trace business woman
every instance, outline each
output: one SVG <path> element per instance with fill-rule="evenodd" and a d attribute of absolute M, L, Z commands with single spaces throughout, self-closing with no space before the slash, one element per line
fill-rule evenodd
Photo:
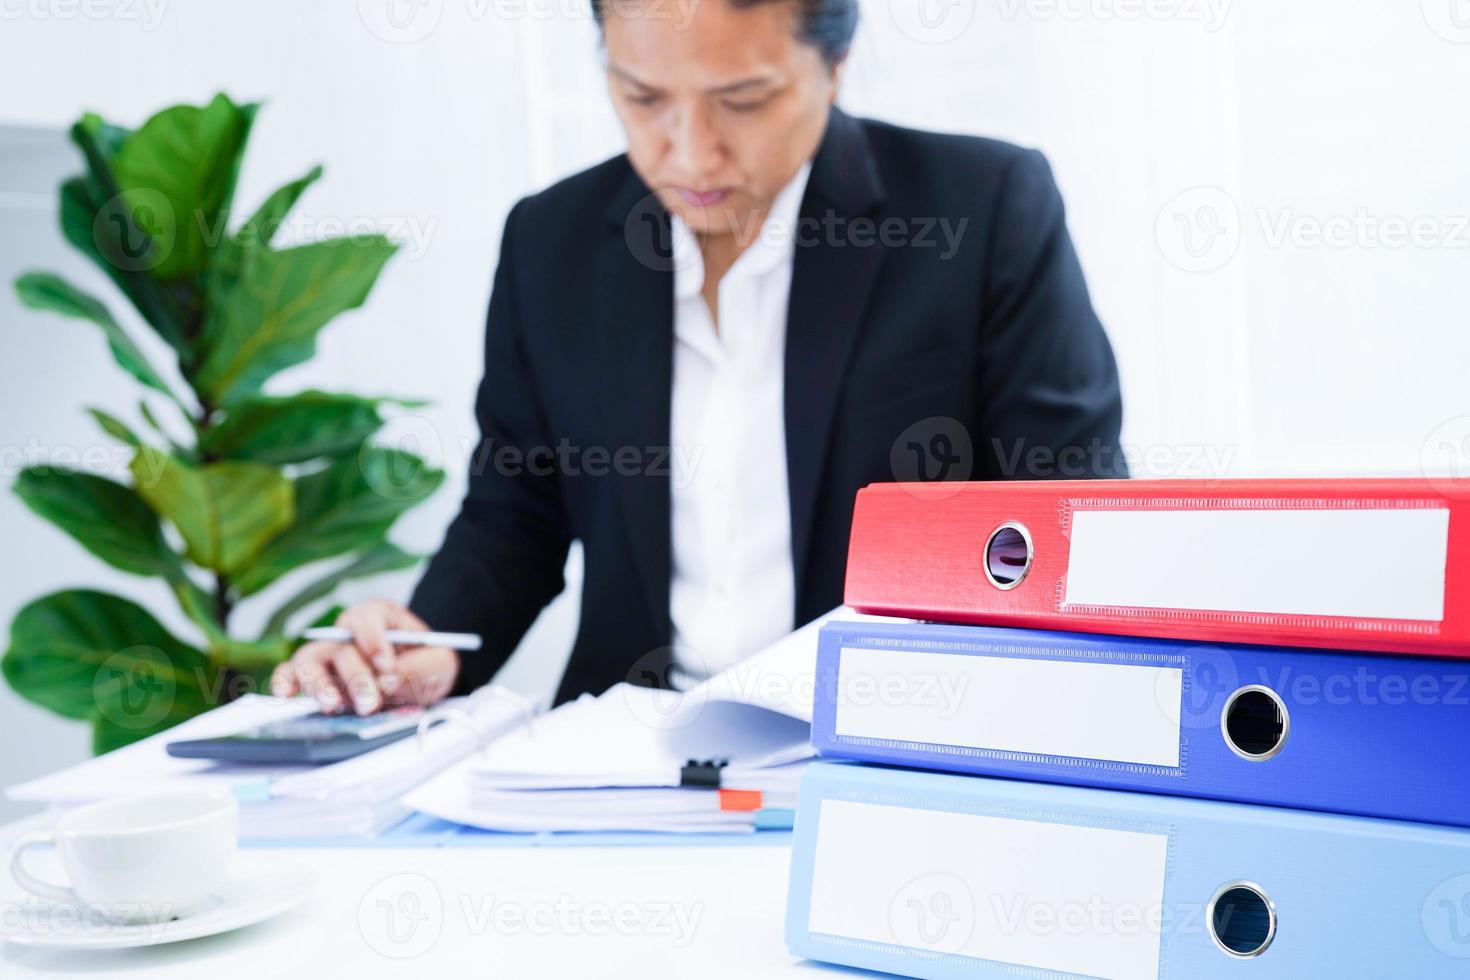
<path fill-rule="evenodd" d="M 580 539 L 586 559 L 579 632 L 556 699 L 601 691 L 618 682 L 682 686 L 712 674 L 840 603 L 853 494 L 867 483 L 895 479 L 894 443 L 908 430 L 953 426 L 975 449 L 954 474 L 974 478 L 1123 475 L 1115 452 L 1122 413 L 1114 357 L 1090 302 L 1050 170 L 1040 153 L 985 139 L 931 134 L 849 117 L 833 106 L 856 20 L 858 0 L 716 0 L 689 6 L 654 0 L 594 1 L 603 31 L 608 87 L 629 151 L 516 204 L 506 222 L 488 317 L 484 375 L 476 406 L 482 436 L 463 505 L 408 605 L 370 601 L 343 614 L 355 645 L 307 644 L 272 677 L 276 693 L 311 692 L 327 710 L 373 711 L 391 702 L 429 703 L 490 681 L 544 606 L 561 591 L 569 544 Z M 462 655 L 437 647 L 392 650 L 382 639 L 385 628 L 430 628 L 480 634 L 485 647 Z"/>

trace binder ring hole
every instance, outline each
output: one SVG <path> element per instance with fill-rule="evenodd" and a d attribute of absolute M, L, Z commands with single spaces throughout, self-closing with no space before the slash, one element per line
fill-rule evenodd
<path fill-rule="evenodd" d="M 1258 956 L 1269 947 L 1276 933 L 1277 919 L 1274 905 L 1262 888 L 1253 882 L 1236 881 L 1222 886 L 1211 899 L 1206 912 L 1207 925 L 1212 939 L 1225 952 L 1232 957 L 1246 959 Z"/>
<path fill-rule="evenodd" d="M 1033 558 L 1033 545 L 1029 532 L 1022 524 L 1015 522 L 1004 522 L 992 532 L 986 543 L 984 557 L 985 576 L 992 586 L 1002 590 L 1008 590 L 1017 587 L 1029 572 Z"/>
<path fill-rule="evenodd" d="M 1232 694 L 1222 710 L 1221 725 L 1225 740 L 1235 754 L 1250 761 L 1264 761 L 1275 757 L 1283 748 L 1289 733 L 1290 719 L 1284 703 L 1278 695 L 1267 687 L 1252 685 L 1241 688 Z"/>

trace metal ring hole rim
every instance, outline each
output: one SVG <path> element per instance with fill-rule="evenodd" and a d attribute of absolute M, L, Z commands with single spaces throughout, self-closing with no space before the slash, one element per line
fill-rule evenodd
<path fill-rule="evenodd" d="M 1227 700 L 1221 711 L 1220 724 L 1222 738 L 1233 753 L 1244 760 L 1252 762 L 1263 762 L 1278 756 L 1287 743 L 1291 730 L 1291 721 L 1289 712 L 1281 696 L 1270 688 L 1263 685 L 1246 685 L 1233 692 Z M 1251 754 L 1240 749 L 1231 738 L 1228 726 L 1228 720 L 1231 708 L 1242 695 L 1253 692 L 1266 694 L 1274 703 L 1282 715 L 1282 730 L 1280 738 L 1270 751 L 1259 754 Z"/>
<path fill-rule="evenodd" d="M 1008 591 L 1016 588 L 1025 580 L 1032 566 L 1034 558 L 1034 546 L 1032 537 L 1024 524 L 1014 521 L 1006 521 L 997 526 L 987 538 L 982 557 L 982 569 L 989 584 L 1002 591 Z M 991 550 L 998 536 L 1008 529 L 1019 533 L 1026 547 L 1026 560 L 1013 582 L 1003 583 L 996 579 L 990 570 L 990 556 Z"/>
<path fill-rule="evenodd" d="M 1261 955 L 1270 947 L 1276 935 L 1278 922 L 1275 904 L 1263 887 L 1254 882 L 1246 880 L 1234 880 L 1221 885 L 1212 896 L 1206 908 L 1205 917 L 1206 928 L 1212 940 L 1221 951 L 1232 958 L 1244 960 L 1252 959 Z M 1215 929 L 1214 916 L 1216 907 L 1220 899 L 1230 892 L 1239 889 L 1243 889 L 1252 892 L 1265 904 L 1268 917 L 1268 927 L 1266 935 L 1260 946 L 1251 951 L 1242 953 L 1231 949 L 1225 945 Z"/>

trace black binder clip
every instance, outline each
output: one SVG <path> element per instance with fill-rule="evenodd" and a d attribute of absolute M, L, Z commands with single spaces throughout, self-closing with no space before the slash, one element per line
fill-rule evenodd
<path fill-rule="evenodd" d="M 681 769 L 680 782 L 681 787 L 720 788 L 720 770 L 728 764 L 728 760 L 702 760 L 689 759 Z"/>

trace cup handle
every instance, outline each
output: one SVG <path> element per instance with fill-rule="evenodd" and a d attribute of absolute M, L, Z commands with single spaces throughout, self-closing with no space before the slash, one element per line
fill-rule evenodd
<path fill-rule="evenodd" d="M 41 897 L 60 902 L 76 902 L 76 895 L 72 889 L 40 880 L 26 871 L 23 865 L 23 854 L 28 848 L 44 844 L 55 844 L 55 834 L 48 830 L 40 830 L 23 834 L 13 842 L 10 859 L 10 871 L 15 880 L 29 891 Z"/>

